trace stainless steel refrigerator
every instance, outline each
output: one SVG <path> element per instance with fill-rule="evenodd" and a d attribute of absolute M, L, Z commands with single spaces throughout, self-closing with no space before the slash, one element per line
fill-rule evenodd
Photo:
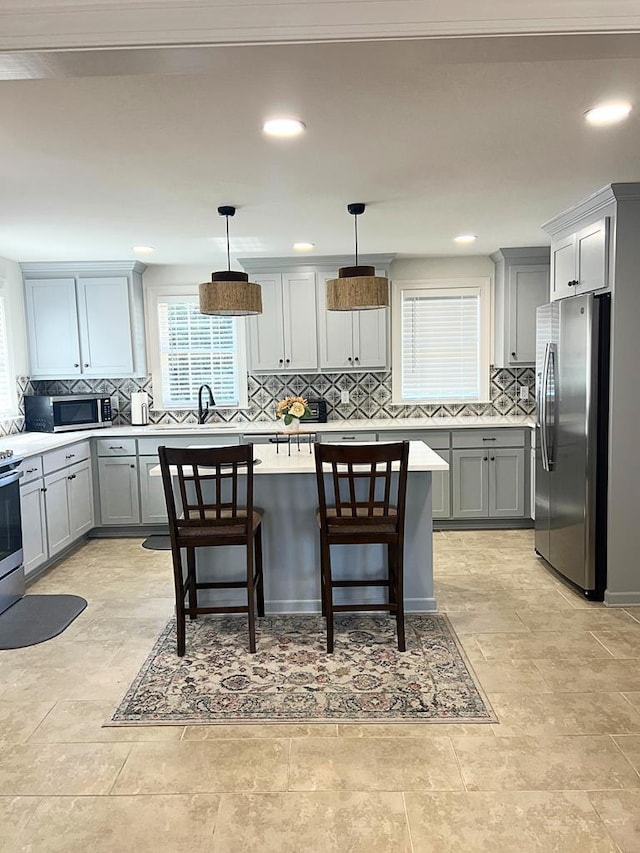
<path fill-rule="evenodd" d="M 535 550 L 547 563 L 591 599 L 602 600 L 606 584 L 606 516 L 608 429 L 610 297 L 585 294 L 564 299 L 539 307 L 537 311 L 536 340 L 536 392 L 537 406 L 535 496 Z"/>

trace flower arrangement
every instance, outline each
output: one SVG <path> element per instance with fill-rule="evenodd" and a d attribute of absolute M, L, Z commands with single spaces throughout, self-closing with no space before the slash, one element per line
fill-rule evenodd
<path fill-rule="evenodd" d="M 311 415 L 311 411 L 308 406 L 306 399 L 300 396 L 287 396 L 276 405 L 276 418 L 284 418 L 284 425 L 289 426 L 296 419 Z"/>

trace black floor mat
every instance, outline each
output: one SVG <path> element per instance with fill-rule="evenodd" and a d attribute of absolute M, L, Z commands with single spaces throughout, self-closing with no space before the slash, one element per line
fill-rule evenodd
<path fill-rule="evenodd" d="M 87 601 L 83 598 L 73 595 L 26 595 L 0 615 L 0 649 L 16 649 L 42 643 L 62 633 L 87 606 Z"/>
<path fill-rule="evenodd" d="M 142 542 L 142 547 L 151 550 L 171 550 L 170 538 L 169 535 L 154 534 L 150 536 Z"/>

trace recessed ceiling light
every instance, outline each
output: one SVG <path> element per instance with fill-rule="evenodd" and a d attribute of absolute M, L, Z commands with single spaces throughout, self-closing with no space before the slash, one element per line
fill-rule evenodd
<path fill-rule="evenodd" d="M 465 244 L 472 243 L 477 239 L 476 235 L 466 234 L 468 235 L 460 235 L 454 238 L 454 242 L 461 244 Z"/>
<path fill-rule="evenodd" d="M 622 121 L 628 117 L 632 109 L 632 105 L 627 102 L 612 102 L 601 104 L 589 110 L 585 114 L 585 118 L 587 122 L 595 126 L 603 126 Z"/>
<path fill-rule="evenodd" d="M 155 247 L 145 246 L 135 246 L 131 248 L 135 253 L 140 254 L 150 254 L 155 251 Z"/>
<path fill-rule="evenodd" d="M 294 137 L 302 133 L 305 129 L 305 125 L 301 120 L 290 118 L 283 117 L 266 120 L 263 125 L 263 130 L 265 134 L 276 137 L 285 138 Z"/>
<path fill-rule="evenodd" d="M 309 242 L 297 242 L 293 244 L 293 250 L 301 252 L 310 251 L 315 247 L 315 243 Z"/>

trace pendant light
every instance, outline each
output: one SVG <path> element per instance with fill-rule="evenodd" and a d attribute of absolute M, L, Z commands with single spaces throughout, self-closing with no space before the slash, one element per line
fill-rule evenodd
<path fill-rule="evenodd" d="M 375 309 L 389 306 L 388 279 L 377 275 L 373 266 L 358 266 L 358 242 L 357 217 L 365 211 L 365 203 L 352 203 L 347 205 L 348 213 L 354 216 L 355 230 L 355 266 L 339 268 L 338 278 L 326 280 L 326 302 L 327 310 L 334 311 Z"/>
<path fill-rule="evenodd" d="M 210 282 L 199 283 L 199 309 L 201 313 L 210 315 L 239 316 L 261 314 L 262 310 L 261 288 L 259 284 L 249 281 L 248 275 L 242 271 L 230 271 L 229 227 L 229 217 L 235 216 L 236 208 L 231 206 L 220 206 L 217 213 L 226 218 L 227 271 L 212 272 Z"/>

